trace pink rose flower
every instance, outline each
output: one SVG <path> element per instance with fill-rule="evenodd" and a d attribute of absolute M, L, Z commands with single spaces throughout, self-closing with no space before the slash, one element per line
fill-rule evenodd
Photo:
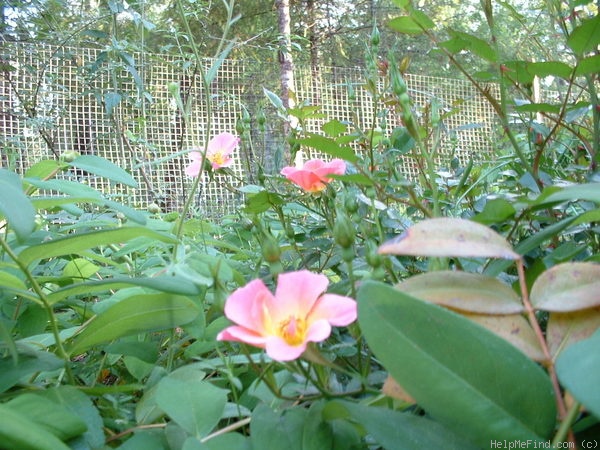
<path fill-rule="evenodd" d="M 206 156 L 207 160 L 211 162 L 213 169 L 232 166 L 233 162 L 231 155 L 240 142 L 239 138 L 230 133 L 226 132 L 213 137 L 209 142 L 207 146 Z M 202 163 L 202 153 L 198 151 L 194 151 L 187 154 L 191 162 L 186 168 L 185 173 L 191 177 L 197 177 L 201 171 Z"/>
<path fill-rule="evenodd" d="M 225 316 L 236 324 L 229 327 L 218 333 L 217 340 L 242 342 L 264 349 L 273 360 L 288 361 L 296 359 L 305 351 L 308 342 L 321 342 L 330 336 L 332 326 L 346 326 L 357 319 L 357 306 L 355 301 L 349 297 L 324 293 L 329 283 L 326 276 L 304 270 L 280 274 L 274 296 L 260 279 L 254 280 L 233 292 L 225 303 Z"/>
<path fill-rule="evenodd" d="M 327 163 L 319 159 L 313 159 L 306 162 L 302 168 L 289 166 L 282 169 L 281 174 L 299 186 L 304 190 L 308 192 L 314 193 L 322 191 L 331 180 L 328 176 L 333 174 L 336 175 L 341 175 L 345 173 L 346 165 L 344 161 L 340 159 L 334 159 Z"/>

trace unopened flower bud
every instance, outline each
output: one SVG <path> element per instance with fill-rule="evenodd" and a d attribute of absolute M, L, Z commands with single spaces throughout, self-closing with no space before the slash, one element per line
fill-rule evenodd
<path fill-rule="evenodd" d="M 344 202 L 344 206 L 346 211 L 351 214 L 355 213 L 358 210 L 359 206 L 356 196 L 351 195 L 347 195 Z"/>
<path fill-rule="evenodd" d="M 269 234 L 266 234 L 262 243 L 262 255 L 265 261 L 271 264 L 280 261 L 281 252 L 280 248 L 277 242 L 273 236 Z"/>
<path fill-rule="evenodd" d="M 374 25 L 371 35 L 371 43 L 373 47 L 377 47 L 380 43 L 380 33 L 377 27 L 375 26 Z"/>
<path fill-rule="evenodd" d="M 159 205 L 155 203 L 152 203 L 147 206 L 148 213 L 149 212 L 152 214 L 158 214 L 162 212 L 162 211 Z"/>
<path fill-rule="evenodd" d="M 333 231 L 335 242 L 339 245 L 344 249 L 352 247 L 355 237 L 355 230 L 353 225 L 349 218 L 341 213 L 338 217 L 334 225 Z"/>
<path fill-rule="evenodd" d="M 80 156 L 81 155 L 77 152 L 73 150 L 63 152 L 60 158 L 66 162 L 73 162 L 76 158 Z"/>

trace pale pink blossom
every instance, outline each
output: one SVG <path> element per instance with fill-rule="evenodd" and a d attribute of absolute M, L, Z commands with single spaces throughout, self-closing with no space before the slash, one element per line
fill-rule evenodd
<path fill-rule="evenodd" d="M 305 351 L 309 342 L 321 342 L 330 336 L 332 326 L 345 326 L 355 321 L 357 317 L 357 303 L 349 297 L 324 293 L 329 282 L 326 276 L 304 270 L 280 274 L 274 296 L 260 279 L 254 280 L 231 294 L 225 303 L 225 316 L 235 324 L 218 333 L 217 340 L 243 342 L 266 350 L 267 355 L 278 361 L 288 361 L 296 359 Z"/>
<path fill-rule="evenodd" d="M 225 132 L 212 138 L 207 145 L 206 158 L 211 164 L 213 169 L 217 169 L 231 166 L 233 163 L 231 156 L 237 146 L 239 145 L 240 139 L 231 133 Z M 191 177 L 197 177 L 201 170 L 203 162 L 202 153 L 199 151 L 193 151 L 188 154 L 191 163 L 185 169 L 185 173 Z"/>
<path fill-rule="evenodd" d="M 334 159 L 328 162 L 318 159 L 312 159 L 305 162 L 302 168 L 290 166 L 283 168 L 280 173 L 299 186 L 304 190 L 308 192 L 315 193 L 324 190 L 327 184 L 333 180 L 328 175 L 341 175 L 345 173 L 346 165 L 344 161 L 340 159 Z"/>

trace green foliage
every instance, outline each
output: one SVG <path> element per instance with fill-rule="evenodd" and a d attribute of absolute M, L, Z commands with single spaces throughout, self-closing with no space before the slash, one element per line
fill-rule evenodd
<path fill-rule="evenodd" d="M 598 174 L 597 22 L 592 3 L 578 2 L 572 11 L 549 9 L 541 22 L 552 17 L 563 34 L 564 57 L 539 58 L 544 39 L 534 40 L 535 59 L 521 48 L 513 54 L 499 36 L 508 25 L 528 22 L 515 5 L 481 2 L 489 35 L 452 25 L 444 30 L 433 5 L 421 12 L 411 1 L 395 0 L 403 15 L 389 22 L 391 30 L 431 41 L 490 103 L 500 123 L 494 160 L 460 159 L 452 153 L 453 132 L 445 129 L 446 118 L 460 113 L 464 98 L 448 106 L 433 95 L 427 105 L 414 105 L 405 72 L 407 62 L 382 52 L 386 35 L 373 27 L 365 55 L 365 81 L 349 89 L 363 89 L 375 106 L 373 118 L 328 117 L 324 108 L 299 100 L 289 111 L 276 93 L 265 88 L 265 98 L 282 121 L 294 117 L 298 123 L 288 140 L 294 153 L 343 160 L 346 172 L 321 179 L 324 188 L 310 193 L 283 176 L 265 171 L 260 158 L 249 160 L 244 180 L 225 170 L 209 172 L 204 183 L 215 183 L 218 174 L 242 200 L 235 214 L 212 219 L 200 216 L 192 205 L 202 177 L 197 178 L 182 210 L 164 215 L 157 205 L 146 212 L 130 208 L 69 177 L 70 170 L 86 171 L 111 183 L 135 187 L 137 182 L 129 171 L 94 155 L 65 154 L 35 163 L 22 175 L 0 168 L 0 444 L 11 448 L 240 449 L 488 448 L 491 441 L 569 442 L 598 432 L 600 417 L 598 393 L 600 305 L 598 301 L 600 193 Z M 256 278 L 273 288 L 280 273 L 306 269 L 327 276 L 330 293 L 358 300 L 358 322 L 334 329 L 324 342 L 311 342 L 299 360 L 282 363 L 271 360 L 263 349 L 216 338 L 229 324 L 223 312 L 231 293 Z M 110 87 L 93 92 L 110 120 L 118 120 L 119 104 L 129 101 L 143 111 L 147 98 L 130 44 L 116 35 L 119 15 L 142 6 L 111 1 L 104 7 L 112 25 L 87 32 L 108 45 L 94 67 L 81 68 L 86 77 L 109 75 Z M 233 43 L 219 43 L 215 65 L 203 71 L 201 42 L 192 38 L 190 20 L 206 19 L 207 3 L 178 4 L 179 49 L 200 72 L 207 97 Z M 249 111 L 243 110 L 239 130 L 246 142 L 274 125 L 262 111 L 254 130 Z M 559 100 L 537 98 L 532 91 L 536 78 L 556 77 Z M 182 117 L 189 112 L 179 85 L 167 87 Z M 232 3 L 224 3 L 227 28 L 237 21 Z M 415 173 L 402 173 L 400 160 L 411 162 Z M 138 17 L 144 31 L 153 28 Z M 210 122 L 203 133 L 211 137 Z"/>

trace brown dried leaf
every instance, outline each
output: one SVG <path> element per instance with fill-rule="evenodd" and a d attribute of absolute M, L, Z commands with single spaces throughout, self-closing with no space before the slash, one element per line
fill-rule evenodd
<path fill-rule="evenodd" d="M 524 311 L 519 297 L 511 287 L 494 278 L 478 274 L 455 271 L 437 271 L 414 276 L 400 283 L 397 288 L 415 297 L 456 310 L 474 313 L 491 314 L 517 314 Z"/>
<path fill-rule="evenodd" d="M 578 311 L 565 313 L 551 312 L 547 326 L 546 337 L 550 353 L 553 359 L 557 358 L 558 353 L 572 344 L 589 337 L 600 327 L 600 307 L 597 307 Z"/>
<path fill-rule="evenodd" d="M 557 265 L 542 273 L 536 280 L 531 290 L 530 299 L 533 306 L 537 309 L 556 312 L 571 312 L 600 306 L 600 264 L 585 262 L 576 262 Z"/>
<path fill-rule="evenodd" d="M 410 227 L 400 236 L 380 246 L 379 253 L 386 254 L 438 257 L 469 257 L 498 258 L 514 260 L 520 259 L 520 255 L 513 251 L 511 245 L 500 235 L 491 229 L 478 223 L 463 219 L 453 218 L 435 218 L 422 221 Z"/>
<path fill-rule="evenodd" d="M 382 393 L 390 397 L 413 404 L 417 402 L 389 375 L 386 379 L 382 388 Z"/>
<path fill-rule="evenodd" d="M 532 359 L 536 361 L 542 361 L 545 359 L 544 354 L 533 330 L 529 323 L 523 316 L 516 314 L 500 316 L 496 315 L 466 314 L 465 312 L 464 316 L 484 327 L 512 344 Z"/>

